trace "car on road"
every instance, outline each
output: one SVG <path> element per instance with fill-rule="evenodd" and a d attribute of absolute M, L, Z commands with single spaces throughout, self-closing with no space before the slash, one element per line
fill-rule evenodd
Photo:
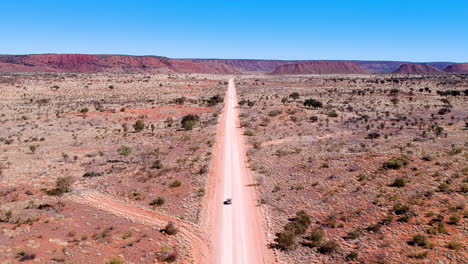
<path fill-rule="evenodd" d="M 227 198 L 223 203 L 224 205 L 228 205 L 232 204 L 232 199 L 231 198 Z"/>

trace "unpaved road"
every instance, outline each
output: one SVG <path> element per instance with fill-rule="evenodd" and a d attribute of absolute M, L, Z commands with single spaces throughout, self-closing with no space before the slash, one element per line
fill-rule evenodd
<path fill-rule="evenodd" d="M 135 206 L 105 195 L 92 192 L 81 191 L 71 198 L 76 202 L 89 205 L 136 222 L 162 227 L 170 220 L 175 223 L 184 239 L 190 243 L 194 263 L 235 264 L 251 264 L 274 263 L 273 257 L 267 249 L 263 217 L 259 206 L 253 179 L 247 167 L 242 131 L 238 115 L 237 97 L 234 80 L 230 79 L 228 85 L 223 113 L 218 129 L 213 167 L 210 173 L 208 192 L 201 225 L 202 229 L 194 225 L 166 215 Z M 224 206 L 223 201 L 232 197 L 233 204 Z M 205 233 L 210 233 L 211 243 L 207 243 L 205 239 Z"/>
<path fill-rule="evenodd" d="M 217 144 L 213 169 L 211 176 L 212 180 L 208 200 L 207 224 L 212 236 L 212 263 L 233 264 L 243 263 L 248 264 L 273 263 L 267 253 L 266 243 L 263 226 L 263 220 L 257 200 L 254 182 L 245 162 L 245 149 L 243 143 L 242 132 L 239 125 L 237 97 L 234 80 L 230 79 L 228 84 L 223 115 L 218 129 Z M 232 197 L 232 205 L 224 205 L 223 201 Z"/>

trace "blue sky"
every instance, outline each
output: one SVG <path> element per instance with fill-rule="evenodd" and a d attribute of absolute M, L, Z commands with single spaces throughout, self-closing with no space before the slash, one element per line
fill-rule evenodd
<path fill-rule="evenodd" d="M 0 54 L 63 53 L 158 55 L 179 58 L 231 58 L 264 59 L 337 59 L 435 61 L 468 62 L 468 1 L 396 0 L 378 0 L 280 1 L 248 0 L 188 1 L 184 0 L 112 1 L 56 1 L 48 0 L 36 1 L 3 1 L 0 7 Z"/>

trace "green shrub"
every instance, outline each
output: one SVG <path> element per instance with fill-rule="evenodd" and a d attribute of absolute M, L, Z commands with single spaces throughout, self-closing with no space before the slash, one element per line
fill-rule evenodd
<path fill-rule="evenodd" d="M 330 240 L 322 244 L 318 247 L 318 252 L 322 253 L 323 254 L 330 254 L 337 251 L 339 247 L 338 243 Z"/>
<path fill-rule="evenodd" d="M 312 230 L 309 235 L 304 238 L 308 241 L 302 243 L 306 246 L 311 247 L 317 247 L 321 244 L 323 239 L 325 235 L 325 233 L 322 228 L 316 228 Z"/>
<path fill-rule="evenodd" d="M 428 242 L 426 236 L 422 234 L 416 234 L 418 235 L 414 235 L 411 241 L 409 241 L 410 246 L 411 245 L 424 247 L 428 245 Z"/>
<path fill-rule="evenodd" d="M 408 164 L 408 159 L 404 157 L 398 157 L 400 158 L 393 157 L 395 158 L 391 158 L 385 162 L 384 161 L 383 168 L 388 170 L 389 169 L 396 170 L 400 169 Z"/>
<path fill-rule="evenodd" d="M 276 248 L 287 251 L 288 250 L 294 249 L 296 246 L 296 236 L 292 231 L 288 231 L 286 230 L 278 233 L 277 232 L 275 240 L 274 238 L 275 246 Z"/>
<path fill-rule="evenodd" d="M 457 241 L 453 240 L 455 241 L 450 241 L 447 245 L 446 247 L 449 249 L 454 250 L 459 250 L 463 247 L 461 243 Z"/>
<path fill-rule="evenodd" d="M 410 207 L 401 203 L 396 203 L 393 208 L 393 212 L 397 215 L 402 215 L 410 212 Z"/>
<path fill-rule="evenodd" d="M 165 199 L 163 197 L 159 197 L 150 202 L 150 205 L 153 206 L 161 206 L 165 203 Z"/>
<path fill-rule="evenodd" d="M 391 185 L 389 186 L 394 187 L 400 188 L 405 186 L 406 185 L 406 181 L 403 178 L 399 177 L 398 178 L 397 177 Z"/>
<path fill-rule="evenodd" d="M 124 264 L 124 260 L 123 262 L 120 258 L 114 258 L 109 262 L 106 263 L 111 264 Z"/>
<path fill-rule="evenodd" d="M 174 188 L 181 186 L 181 182 L 177 180 L 176 180 L 170 184 L 169 187 Z"/>
<path fill-rule="evenodd" d="M 128 146 L 122 145 L 118 150 L 118 154 L 124 156 L 129 156 L 132 152 L 132 148 Z"/>
<path fill-rule="evenodd" d="M 190 114 L 185 116 L 184 116 L 181 121 L 182 128 L 186 130 L 191 130 L 198 124 L 200 119 L 198 115 Z"/>

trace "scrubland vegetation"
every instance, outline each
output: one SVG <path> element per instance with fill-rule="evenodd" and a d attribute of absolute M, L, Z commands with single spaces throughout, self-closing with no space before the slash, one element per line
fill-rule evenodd
<path fill-rule="evenodd" d="M 395 75 L 349 76 L 307 76 L 245 77 L 237 80 L 242 125 L 249 142 L 248 158 L 261 194 L 260 205 L 266 209 L 272 245 L 282 263 L 391 263 L 436 262 L 461 263 L 466 260 L 467 235 L 468 133 L 468 78 L 464 76 L 401 76 Z"/>

